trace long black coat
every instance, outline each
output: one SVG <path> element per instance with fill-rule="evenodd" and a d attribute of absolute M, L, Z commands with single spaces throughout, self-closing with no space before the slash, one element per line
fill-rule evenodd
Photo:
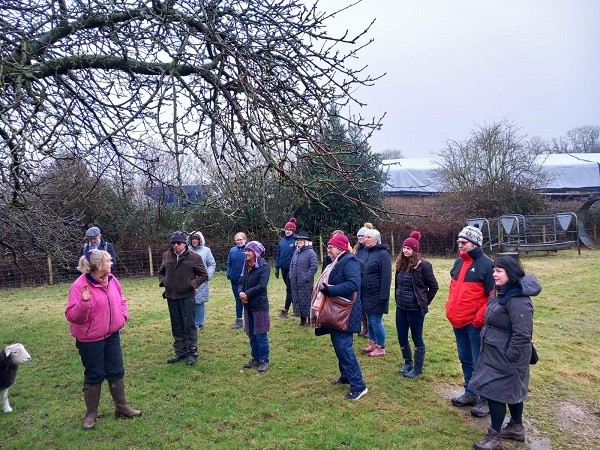
<path fill-rule="evenodd" d="M 389 309 L 390 290 L 392 278 L 391 263 L 391 256 L 386 245 L 380 244 L 367 248 L 364 260 L 364 270 L 361 282 L 361 296 L 363 312 L 367 314 L 387 314 Z"/>
<path fill-rule="evenodd" d="M 529 380 L 529 365 L 531 357 L 531 348 L 533 325 L 533 305 L 529 296 L 537 296 L 542 289 L 534 275 L 527 275 L 520 280 L 522 294 L 513 297 L 504 305 L 502 299 L 495 294 L 490 297 L 485 314 L 485 324 L 480 333 L 481 347 L 477 364 L 469 383 L 469 388 L 486 398 L 508 404 L 514 404 L 522 402 L 527 396 Z"/>
<path fill-rule="evenodd" d="M 311 297 L 315 274 L 318 268 L 318 259 L 316 254 L 312 248 L 304 246 L 296 250 L 292 258 L 290 265 L 289 277 L 294 313 L 297 316 L 308 318 L 310 311 Z"/>

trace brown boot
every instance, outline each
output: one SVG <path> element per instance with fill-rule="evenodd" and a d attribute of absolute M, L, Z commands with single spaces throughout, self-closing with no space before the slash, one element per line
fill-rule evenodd
<path fill-rule="evenodd" d="M 142 412 L 133 408 L 127 404 L 125 393 L 125 389 L 124 382 L 123 378 L 116 381 L 109 382 L 109 388 L 116 407 L 115 410 L 115 416 L 122 418 L 129 418 L 143 415 Z"/>
<path fill-rule="evenodd" d="M 288 309 L 282 309 L 280 313 L 279 318 L 282 319 L 288 318 L 289 313 Z"/>
<path fill-rule="evenodd" d="M 476 450 L 494 450 L 502 448 L 501 443 L 500 433 L 491 428 L 488 428 L 487 433 L 482 439 L 478 441 L 473 445 Z"/>
<path fill-rule="evenodd" d="M 98 408 L 101 392 L 101 384 L 84 384 L 83 390 L 84 394 L 84 398 L 87 410 L 84 418 L 83 427 L 85 429 L 91 429 L 95 427 L 96 422 L 98 414 Z"/>

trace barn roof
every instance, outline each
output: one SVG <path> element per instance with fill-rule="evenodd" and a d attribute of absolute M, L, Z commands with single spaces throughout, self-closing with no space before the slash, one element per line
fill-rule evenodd
<path fill-rule="evenodd" d="M 581 190 L 587 189 L 600 190 L 600 153 L 567 153 L 563 154 L 549 154 L 540 156 L 543 167 L 549 176 L 549 181 L 546 187 L 547 191 Z M 438 157 L 429 157 L 427 158 L 408 158 L 384 160 L 383 164 L 388 171 L 388 178 L 387 183 L 384 187 L 384 192 L 390 194 L 431 194 L 443 191 L 442 186 L 436 175 L 436 171 L 442 159 Z"/>

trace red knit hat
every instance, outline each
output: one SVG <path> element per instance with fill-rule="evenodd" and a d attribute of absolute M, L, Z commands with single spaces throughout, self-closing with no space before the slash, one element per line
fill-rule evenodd
<path fill-rule="evenodd" d="M 293 216 L 292 218 L 290 218 L 288 222 L 285 224 L 284 229 L 290 229 L 295 232 L 297 228 L 296 224 L 296 220 Z"/>
<path fill-rule="evenodd" d="M 342 234 L 337 234 L 332 237 L 331 237 L 327 243 L 328 246 L 331 245 L 336 247 L 344 251 L 348 251 L 349 247 L 349 242 L 348 237 Z"/>
<path fill-rule="evenodd" d="M 420 232 L 416 230 L 412 232 L 408 238 L 404 240 L 403 245 L 404 246 L 411 248 L 414 252 L 419 252 L 420 246 L 420 242 L 421 234 Z"/>

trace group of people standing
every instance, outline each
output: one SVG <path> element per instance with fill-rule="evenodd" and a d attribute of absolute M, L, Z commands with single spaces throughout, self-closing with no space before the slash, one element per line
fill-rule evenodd
<path fill-rule="evenodd" d="M 340 229 L 333 232 L 327 243 L 327 257 L 318 281 L 314 284 L 318 261 L 308 233 L 296 232 L 296 219 L 290 219 L 285 225 L 285 234 L 279 243 L 275 266 L 276 278 L 281 273 L 286 286 L 285 304 L 278 317 L 286 318 L 291 305 L 302 326 L 315 326 L 313 303 L 322 295 L 355 299 L 346 331 L 323 326 L 315 328 L 316 335 L 329 334 L 337 357 L 340 375 L 331 385 L 348 385 L 347 399 L 358 400 L 368 392 L 353 346 L 353 334 L 360 334 L 370 339 L 362 351 L 372 357 L 385 356 L 386 334 L 382 318 L 388 313 L 392 275 L 394 280 L 397 337 L 403 360 L 400 374 L 411 379 L 422 373 L 426 350 L 423 334 L 425 316 L 439 288 L 431 263 L 420 255 L 421 232 L 415 230 L 404 241 L 393 272 L 389 247 L 381 242 L 381 234 L 369 222 L 357 232 L 357 246 L 352 249 L 348 238 Z M 510 256 L 500 256 L 493 261 L 482 251 L 483 235 L 477 227 L 467 226 L 457 235 L 459 254 L 450 272 L 450 288 L 445 308 L 446 316 L 452 324 L 464 380 L 462 394 L 451 399 L 454 406 L 472 406 L 471 414 L 478 417 L 491 416 L 491 425 L 483 439 L 474 444 L 475 449 L 498 449 L 502 438 L 525 441 L 525 432 L 522 420 L 523 402 L 527 396 L 532 349 L 533 309 L 531 298 L 542 289 L 533 275 L 526 275 L 518 260 Z M 88 429 L 95 426 L 102 382 L 107 379 L 115 404 L 115 416 L 137 417 L 142 413 L 128 405 L 125 397 L 124 374 L 119 332 L 129 317 L 120 282 L 110 273 L 115 257 L 106 244 L 103 250 L 99 228 L 91 227 L 86 234 L 90 242 L 81 251 L 78 268 L 82 273 L 70 288 L 66 316 L 84 367 L 84 397 L 87 408 L 83 426 Z M 216 268 L 215 259 L 198 230 L 188 235 L 177 230 L 170 237 L 171 248 L 163 254 L 158 276 L 169 309 L 174 353 L 166 362 L 174 363 L 185 359 L 188 365 L 195 365 L 197 357 L 197 333 L 204 327 L 204 304 L 208 299 L 208 283 Z M 270 363 L 268 333 L 271 327 L 267 288 L 271 270 L 264 256 L 265 248 L 259 241 L 247 241 L 246 234 L 238 232 L 227 259 L 227 274 L 236 303 L 236 319 L 232 328 L 243 328 L 249 339 L 251 358 L 243 367 L 265 372 Z M 511 416 L 509 422 L 503 426 L 507 406 Z"/>

